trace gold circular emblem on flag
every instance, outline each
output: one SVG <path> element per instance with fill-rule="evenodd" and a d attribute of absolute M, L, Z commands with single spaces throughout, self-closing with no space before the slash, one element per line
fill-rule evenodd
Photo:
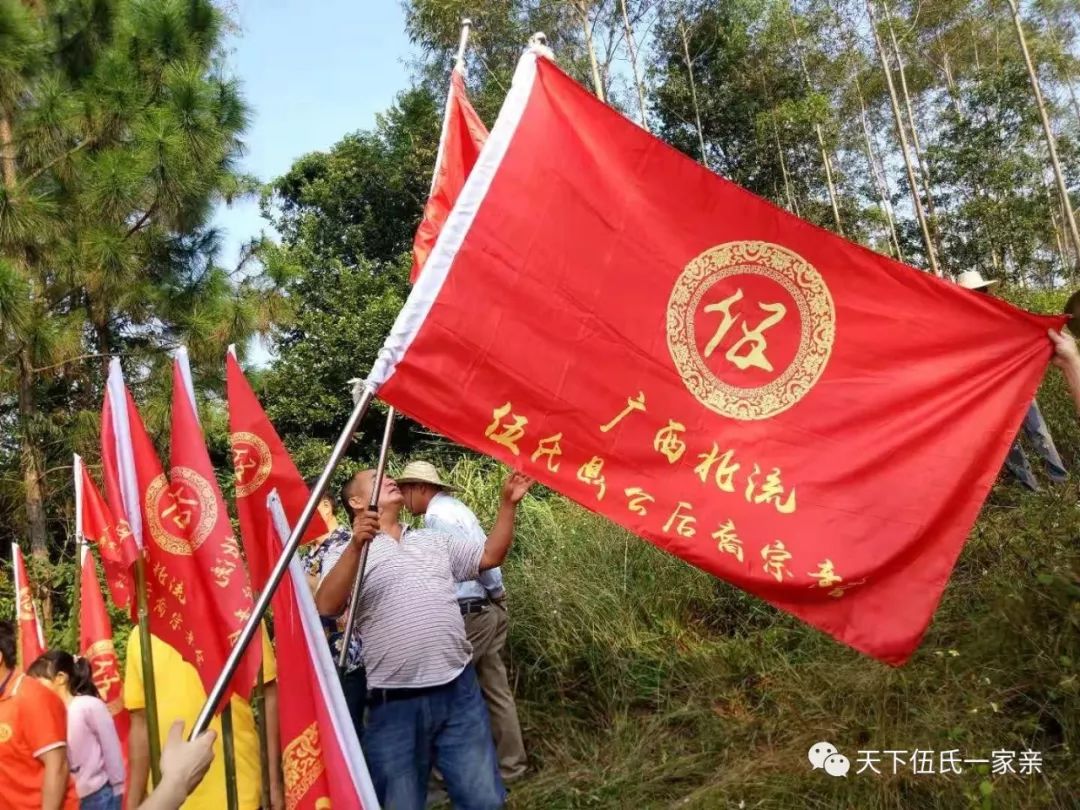
<path fill-rule="evenodd" d="M 272 457 L 269 447 L 261 437 L 251 432 L 242 431 L 232 433 L 230 437 L 235 475 L 236 497 L 247 497 L 259 489 L 269 476 L 272 468 Z"/>
<path fill-rule="evenodd" d="M 217 504 L 212 487 L 198 472 L 186 467 L 175 467 L 171 469 L 172 483 L 167 480 L 164 474 L 157 476 L 148 488 L 146 495 L 146 511 L 151 535 L 159 546 L 167 552 L 181 556 L 189 556 L 202 545 L 217 522 Z"/>
<path fill-rule="evenodd" d="M 722 415 L 743 421 L 768 419 L 792 407 L 812 389 L 827 365 L 835 338 L 835 311 L 833 299 L 820 273 L 799 255 L 780 245 L 759 241 L 734 241 L 712 247 L 689 262 L 677 279 L 668 302 L 666 328 L 669 351 L 685 386 L 701 404 Z"/>
<path fill-rule="evenodd" d="M 4 723 L 0 723 L 0 744 L 7 743 L 12 738 L 13 734 L 12 727 L 8 724 Z"/>

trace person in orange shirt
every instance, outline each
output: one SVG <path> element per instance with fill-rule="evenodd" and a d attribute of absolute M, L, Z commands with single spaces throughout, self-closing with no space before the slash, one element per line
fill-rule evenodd
<path fill-rule="evenodd" d="M 16 670 L 16 628 L 9 622 L 0 620 L 0 787 L 0 810 L 76 810 L 78 802 L 68 768 L 66 710 L 61 700 L 44 685 Z"/>

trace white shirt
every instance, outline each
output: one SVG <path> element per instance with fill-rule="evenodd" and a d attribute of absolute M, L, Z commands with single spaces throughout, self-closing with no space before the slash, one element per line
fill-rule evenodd
<path fill-rule="evenodd" d="M 487 536 L 474 513 L 462 501 L 440 490 L 433 497 L 429 503 L 424 519 L 425 527 L 448 534 L 465 538 L 479 544 L 482 550 L 486 543 Z M 457 587 L 457 600 L 497 598 L 503 595 L 504 585 L 500 568 L 496 567 L 481 573 L 477 579 L 459 583 Z"/>

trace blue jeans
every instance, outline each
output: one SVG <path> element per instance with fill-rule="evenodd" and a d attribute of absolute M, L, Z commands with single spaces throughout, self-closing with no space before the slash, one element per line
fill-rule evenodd
<path fill-rule="evenodd" d="M 1043 461 L 1048 475 L 1053 483 L 1063 483 L 1067 478 L 1067 472 L 1057 451 L 1051 435 L 1038 407 L 1037 403 L 1033 401 L 1023 421 L 1022 429 Z M 1036 491 L 1040 489 L 1037 479 L 1018 438 L 1011 447 L 1005 463 L 1010 473 L 1031 490 Z"/>
<path fill-rule="evenodd" d="M 110 784 L 106 784 L 97 791 L 80 799 L 79 804 L 80 810 L 121 810 L 122 802 L 122 794 L 115 794 Z"/>
<path fill-rule="evenodd" d="M 450 683 L 419 695 L 382 702 L 377 699 L 369 701 L 363 748 L 378 799 L 384 810 L 424 810 L 431 768 L 436 765 L 442 775 L 454 810 L 496 810 L 504 806 L 505 792 L 501 779 L 487 710 L 480 691 L 473 666 L 469 665 Z"/>

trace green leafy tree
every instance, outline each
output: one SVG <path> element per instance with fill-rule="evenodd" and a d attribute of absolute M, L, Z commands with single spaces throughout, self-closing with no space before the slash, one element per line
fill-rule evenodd
<path fill-rule="evenodd" d="M 248 113 L 236 83 L 221 68 L 222 40 L 228 22 L 210 0 L 63 0 L 45 5 L 0 0 L 0 375 L 0 422 L 6 429 L 0 448 L 0 534 L 26 538 L 39 561 L 62 548 L 69 526 L 70 452 L 78 449 L 94 464 L 103 377 L 110 353 L 122 355 L 137 385 L 148 381 L 147 393 L 160 387 L 166 352 L 181 343 L 189 345 L 195 366 L 220 365 L 226 343 L 241 344 L 285 311 L 273 277 L 248 263 L 229 271 L 215 262 L 220 240 L 208 223 L 215 204 L 251 190 L 253 183 L 235 170 Z M 10 508 L 21 500 L 21 517 Z"/>
<path fill-rule="evenodd" d="M 407 294 L 412 240 L 429 191 L 441 123 L 441 110 L 431 93 L 421 87 L 402 94 L 372 131 L 349 134 L 326 153 L 315 153 L 299 158 L 288 173 L 274 182 L 264 198 L 264 210 L 281 234 L 283 245 L 263 251 L 269 264 L 300 268 L 287 288 L 289 299 L 297 303 L 295 320 L 273 333 L 278 359 L 260 381 L 271 418 L 304 467 L 319 468 L 329 445 L 336 438 L 351 408 L 348 380 L 366 375 Z M 381 433 L 374 416 L 367 422 L 360 448 L 369 448 Z M 408 430 L 397 430 L 398 445 L 408 444 Z"/>

